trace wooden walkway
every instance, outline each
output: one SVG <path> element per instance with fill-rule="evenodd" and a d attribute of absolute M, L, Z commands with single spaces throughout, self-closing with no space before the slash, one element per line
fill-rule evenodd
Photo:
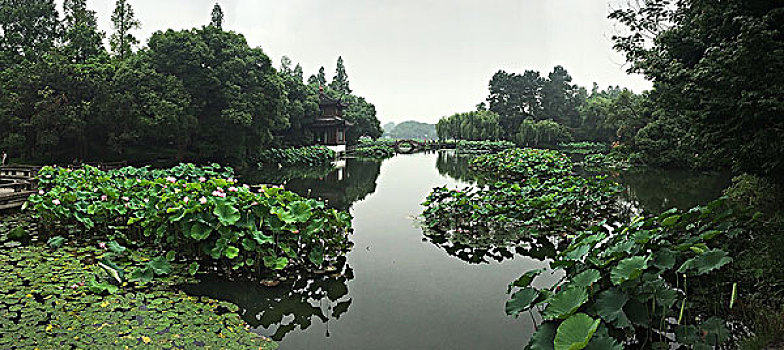
<path fill-rule="evenodd" d="M 10 166 L 0 167 L 0 210 L 12 209 L 21 207 L 30 195 L 34 193 L 34 179 L 40 167 L 30 166 L 12 165 Z"/>

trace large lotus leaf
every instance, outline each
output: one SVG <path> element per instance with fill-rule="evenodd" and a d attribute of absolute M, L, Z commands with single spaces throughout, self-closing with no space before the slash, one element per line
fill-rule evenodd
<path fill-rule="evenodd" d="M 676 252 L 666 248 L 662 248 L 655 253 L 653 261 L 652 266 L 656 267 L 662 270 L 668 270 L 674 267 L 676 260 Z"/>
<path fill-rule="evenodd" d="M 242 217 L 238 209 L 224 201 L 219 201 L 221 202 L 217 202 L 216 206 L 213 211 L 213 213 L 219 220 L 221 224 L 225 226 L 229 226 L 234 224 Z"/>
<path fill-rule="evenodd" d="M 610 277 L 611 281 L 614 285 L 618 285 L 624 282 L 638 278 L 647 267 L 649 257 L 635 256 L 620 261 L 611 271 Z"/>
<path fill-rule="evenodd" d="M 314 265 L 319 266 L 323 263 L 324 259 L 324 250 L 322 246 L 315 246 L 308 255 L 309 260 L 314 264 Z"/>
<path fill-rule="evenodd" d="M 136 281 L 144 283 L 149 282 L 155 277 L 151 268 L 146 267 L 144 268 L 138 268 L 134 270 L 131 274 L 131 279 L 132 281 Z"/>
<path fill-rule="evenodd" d="M 172 267 L 169 261 L 164 256 L 160 256 L 153 259 L 145 265 L 150 268 L 155 274 L 162 275 L 166 275 L 172 272 Z"/>
<path fill-rule="evenodd" d="M 294 218 L 298 222 L 306 222 L 312 215 L 311 206 L 307 202 L 303 201 L 297 201 L 289 204 L 287 207 L 290 213 Z"/>
<path fill-rule="evenodd" d="M 236 258 L 238 256 L 239 252 L 239 248 L 232 246 L 227 246 L 224 252 L 224 254 L 227 258 L 232 259 Z"/>
<path fill-rule="evenodd" d="M 548 304 L 545 308 L 542 314 L 543 319 L 547 320 L 560 319 L 564 319 L 572 314 L 588 300 L 588 294 L 585 288 L 577 288 L 573 287 L 564 289 L 547 299 Z"/>
<path fill-rule="evenodd" d="M 511 292 L 513 287 L 519 287 L 523 288 L 525 287 L 529 287 L 532 281 L 544 271 L 544 269 L 535 269 L 526 272 L 516 280 L 509 285 L 508 288 L 507 293 Z"/>
<path fill-rule="evenodd" d="M 622 345 L 618 343 L 612 338 L 608 336 L 600 336 L 594 335 L 594 336 L 589 343 L 585 348 L 587 350 L 622 350 L 624 349 Z"/>
<path fill-rule="evenodd" d="M 526 350 L 554 350 L 554 339 L 556 335 L 557 324 L 553 322 L 546 322 L 541 324 L 533 335 L 532 335 L 526 348 Z"/>
<path fill-rule="evenodd" d="M 717 346 L 721 344 L 726 341 L 729 337 L 729 333 L 727 329 L 724 324 L 723 320 L 717 317 L 711 317 L 699 326 L 702 331 L 703 331 L 705 342 L 710 345 Z"/>
<path fill-rule="evenodd" d="M 505 310 L 507 315 L 514 315 L 516 318 L 520 312 L 525 311 L 531 308 L 535 302 L 539 299 L 540 293 L 536 290 L 532 288 L 525 288 L 518 291 L 513 294 L 510 300 L 507 300 Z"/>
<path fill-rule="evenodd" d="M 213 230 L 213 228 L 206 224 L 199 221 L 194 222 L 190 228 L 190 237 L 196 240 L 202 240 L 206 239 L 210 235 Z"/>
<path fill-rule="evenodd" d="M 589 269 L 578 274 L 571 278 L 568 284 L 571 287 L 581 287 L 585 288 L 590 286 L 601 278 L 599 271 L 593 269 Z"/>
<path fill-rule="evenodd" d="M 597 314 L 606 322 L 611 323 L 620 328 L 625 328 L 630 326 L 631 324 L 623 310 L 623 308 L 629 298 L 626 294 L 616 289 L 609 289 L 600 293 L 596 299 L 595 306 Z"/>
<path fill-rule="evenodd" d="M 721 267 L 731 262 L 732 258 L 728 257 L 726 252 L 718 249 L 714 249 L 705 252 L 697 256 L 686 261 L 678 270 L 679 273 L 683 273 L 691 269 L 695 269 L 698 275 L 704 274 Z"/>
<path fill-rule="evenodd" d="M 264 265 L 268 268 L 274 269 L 277 270 L 281 270 L 285 268 L 288 264 L 288 258 L 284 257 L 266 256 L 263 259 Z"/>
<path fill-rule="evenodd" d="M 554 350 L 579 350 L 586 347 L 600 324 L 600 320 L 595 320 L 583 313 L 578 313 L 570 317 L 560 324 L 557 330 L 554 340 Z"/>

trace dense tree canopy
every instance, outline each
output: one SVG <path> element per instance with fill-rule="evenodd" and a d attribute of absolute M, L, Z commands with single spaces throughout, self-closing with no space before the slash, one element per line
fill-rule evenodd
<path fill-rule="evenodd" d="M 625 53 L 631 65 L 630 71 L 644 73 L 655 85 L 650 97 L 655 109 L 653 121 L 643 129 L 650 140 L 678 150 L 682 157 L 682 162 L 700 166 L 730 164 L 737 170 L 773 177 L 781 183 L 784 170 L 784 119 L 781 112 L 784 108 L 784 46 L 784 3 L 780 1 L 755 0 L 704 1 L 690 0 L 651 0 L 637 7 L 618 9 L 610 16 L 626 26 L 629 32 L 614 36 L 616 48 Z M 684 142 L 672 143 L 673 136 Z"/>
<path fill-rule="evenodd" d="M 326 80 L 307 86 L 303 81 L 303 68 L 285 57 L 280 70 L 276 70 L 262 49 L 250 47 L 242 34 L 221 30 L 222 12 L 216 4 L 212 23 L 199 29 L 155 31 L 146 46 L 134 53 L 135 38 L 131 32 L 139 25 L 127 0 L 117 0 L 112 19 L 114 31 L 109 41 L 114 60 L 103 45 L 104 33 L 97 30 L 95 12 L 88 8 L 85 0 L 66 0 L 63 4 L 63 21 L 59 20 L 53 1 L 44 0 L 24 1 L 0 0 L 0 114 L 0 147 L 14 158 L 40 162 L 52 162 L 126 160 L 144 162 L 159 160 L 221 161 L 236 164 L 254 163 L 256 157 L 264 148 L 312 144 L 313 138 L 308 127 L 319 112 L 319 85 L 326 86 Z M 345 114 L 346 119 L 355 124 L 346 134 L 350 142 L 362 136 L 380 137 L 381 131 L 374 106 L 363 98 L 349 93 L 347 75 L 340 57 L 333 89 L 327 88 L 327 93 L 339 96 L 350 105 Z M 325 80 L 323 66 L 318 77 Z"/>
<path fill-rule="evenodd" d="M 443 118 L 436 124 L 436 128 L 439 138 L 445 139 L 468 140 L 499 140 L 503 138 L 504 132 L 500 123 L 500 117 L 497 113 L 490 111 L 473 111 L 475 112 L 459 113 Z"/>

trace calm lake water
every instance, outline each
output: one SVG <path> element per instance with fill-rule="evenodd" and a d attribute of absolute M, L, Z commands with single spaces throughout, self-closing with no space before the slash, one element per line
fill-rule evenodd
<path fill-rule="evenodd" d="M 420 204 L 433 188 L 446 185 L 452 188 L 468 186 L 475 181 L 466 164 L 467 158 L 443 152 L 397 156 L 381 162 L 350 159 L 339 169 L 278 170 L 245 174 L 244 182 L 286 183 L 286 187 L 304 195 L 327 200 L 331 206 L 350 211 L 354 218 L 353 249 L 347 256 L 343 274 L 335 277 L 303 278 L 273 287 L 262 287 L 258 283 L 230 281 L 218 278 L 205 278 L 201 284 L 186 289 L 190 294 L 205 295 L 235 303 L 243 309 L 243 318 L 254 327 L 256 332 L 280 341 L 280 349 L 522 349 L 533 331 L 533 321 L 528 314 L 517 319 L 504 315 L 507 285 L 525 271 L 548 266 L 547 262 L 514 253 L 499 260 L 487 259 L 482 263 L 472 263 L 461 253 L 425 238 L 416 220 L 423 208 Z M 728 174 L 679 171 L 610 173 L 616 181 L 625 185 L 624 200 L 639 210 L 655 212 L 672 207 L 686 208 L 717 198 L 729 182 Z M 534 283 L 540 285 L 553 284 L 558 277 L 545 274 Z"/>

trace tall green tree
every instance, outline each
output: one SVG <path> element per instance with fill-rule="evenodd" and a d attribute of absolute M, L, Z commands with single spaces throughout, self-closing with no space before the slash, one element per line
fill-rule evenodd
<path fill-rule="evenodd" d="M 135 18 L 133 9 L 127 0 L 117 0 L 111 19 L 115 30 L 110 37 L 110 44 L 113 54 L 122 60 L 127 58 L 132 52 L 132 47 L 140 42 L 137 39 L 130 31 L 140 28 L 140 22 Z"/>
<path fill-rule="evenodd" d="M 224 13 L 219 3 L 216 3 L 213 8 L 211 14 L 211 18 L 210 25 L 219 29 L 222 29 L 222 26 L 224 18 Z"/>
<path fill-rule="evenodd" d="M 199 159 L 230 162 L 240 164 L 249 160 L 260 150 L 273 142 L 273 134 L 288 127 L 285 111 L 285 88 L 280 76 L 272 66 L 270 59 L 258 48 L 250 48 L 244 36 L 231 32 L 226 32 L 213 25 L 193 30 L 157 32 L 150 38 L 148 50 L 153 67 L 160 73 L 174 76 L 181 80 L 188 91 L 192 101 L 192 106 L 199 128 L 193 137 L 191 151 L 195 152 Z"/>
<path fill-rule="evenodd" d="M 37 61 L 54 47 L 59 33 L 59 20 L 54 0 L 0 0 L 0 70 L 7 68 L 24 60 Z"/>
<path fill-rule="evenodd" d="M 73 62 L 80 63 L 86 62 L 89 58 L 94 57 L 105 52 L 102 42 L 104 34 L 98 30 L 97 25 L 96 12 L 87 8 L 86 0 L 65 0 L 63 4 L 64 16 L 63 54 Z"/>
<path fill-rule="evenodd" d="M 731 164 L 735 170 L 763 175 L 784 183 L 784 120 L 781 112 L 784 108 L 784 73 L 784 4 L 780 1 L 750 0 L 708 1 L 688 0 L 649 0 L 637 6 L 616 10 L 609 16 L 627 27 L 627 31 L 614 37 L 616 49 L 624 53 L 631 64 L 630 71 L 642 73 L 654 83 L 654 92 L 651 97 L 657 109 L 655 121 L 650 122 L 664 130 L 676 128 L 684 130 L 684 142 L 672 146 L 682 148 L 688 164 L 713 165 Z M 670 136 L 666 133 L 652 134 L 653 140 L 663 143 Z"/>
<path fill-rule="evenodd" d="M 345 94 L 351 94 L 352 90 L 350 89 L 349 84 L 348 76 L 345 69 L 344 62 L 341 56 L 339 56 L 337 61 L 336 68 L 336 73 L 330 85 L 332 89 Z"/>

